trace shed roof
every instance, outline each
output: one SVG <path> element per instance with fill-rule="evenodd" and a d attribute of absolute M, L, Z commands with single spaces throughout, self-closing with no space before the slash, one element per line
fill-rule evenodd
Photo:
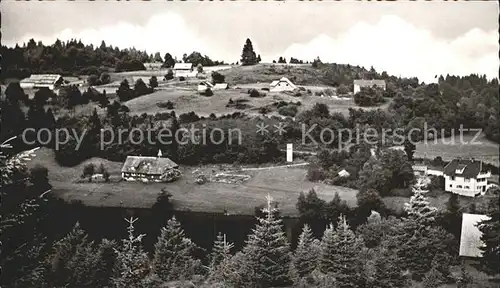
<path fill-rule="evenodd" d="M 61 75 L 57 74 L 33 74 L 29 77 L 21 80 L 20 83 L 24 83 L 29 84 L 27 83 L 32 83 L 36 85 L 48 85 L 55 84 L 61 77 Z"/>
<path fill-rule="evenodd" d="M 121 173 L 138 173 L 143 174 L 158 175 L 163 174 L 166 170 L 176 168 L 179 166 L 174 162 L 168 158 L 153 157 L 137 156 L 128 156 L 122 168 Z"/>
<path fill-rule="evenodd" d="M 379 80 L 373 79 L 375 80 L 370 80 L 356 79 L 358 80 L 354 80 L 354 85 L 357 85 L 361 87 L 371 87 L 375 85 L 376 86 L 385 86 L 386 84 L 387 83 L 383 80 Z"/>
<path fill-rule="evenodd" d="M 473 214 L 463 213 L 462 218 L 462 226 L 460 242 L 460 249 L 459 254 L 460 256 L 475 257 L 481 257 L 483 252 L 479 249 L 482 247 L 483 243 L 480 238 L 481 238 L 482 232 L 478 229 L 477 224 L 482 221 L 489 220 L 490 216 L 478 214 Z"/>
<path fill-rule="evenodd" d="M 188 70 L 192 69 L 192 63 L 175 63 L 174 68 L 172 69 L 177 70 Z"/>

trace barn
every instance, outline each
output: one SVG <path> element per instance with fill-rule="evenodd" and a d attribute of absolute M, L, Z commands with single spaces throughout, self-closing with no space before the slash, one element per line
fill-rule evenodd
<path fill-rule="evenodd" d="M 176 77 L 185 76 L 185 77 L 190 75 L 193 74 L 193 67 L 192 63 L 175 63 L 174 67 L 173 68 L 173 72 Z"/>
<path fill-rule="evenodd" d="M 169 158 L 157 157 L 135 156 L 128 156 L 121 170 L 123 180 L 128 181 L 158 182 L 165 182 L 177 179 L 181 175 L 178 170 L 179 166 Z"/>
<path fill-rule="evenodd" d="M 20 81 L 21 88 L 26 89 L 34 89 L 47 88 L 53 90 L 63 84 L 63 79 L 61 75 L 55 74 L 32 74 L 31 76 Z"/>
<path fill-rule="evenodd" d="M 270 92 L 271 92 L 292 91 L 298 88 L 288 79 L 289 78 L 284 77 L 279 80 L 273 81 L 270 85 Z"/>

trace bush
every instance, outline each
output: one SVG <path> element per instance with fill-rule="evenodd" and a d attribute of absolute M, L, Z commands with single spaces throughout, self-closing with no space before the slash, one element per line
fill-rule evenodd
<path fill-rule="evenodd" d="M 270 91 L 270 89 L 268 88 L 263 88 L 260 90 L 265 91 Z"/>
<path fill-rule="evenodd" d="M 271 110 L 271 109 L 265 106 L 264 107 L 260 107 L 259 109 L 259 113 L 264 115 L 272 111 Z"/>
<path fill-rule="evenodd" d="M 101 85 L 107 84 L 111 82 L 111 78 L 109 74 L 107 73 L 103 73 L 100 75 L 100 79 Z"/>
<path fill-rule="evenodd" d="M 254 89 L 250 89 L 248 93 L 249 93 L 250 97 L 252 97 L 256 98 L 265 96 L 265 94 L 259 92 L 258 90 Z"/>
<path fill-rule="evenodd" d="M 174 109 L 174 104 L 169 99 L 167 102 L 163 102 L 157 103 L 157 107 L 162 108 L 170 109 Z"/>
<path fill-rule="evenodd" d="M 213 96 L 214 93 L 213 92 L 208 86 L 203 93 L 202 91 L 200 94 L 206 96 Z"/>
<path fill-rule="evenodd" d="M 355 94 L 354 96 L 354 100 L 357 105 L 365 107 L 370 106 L 375 106 L 385 102 L 385 100 L 380 89 L 366 88 L 361 88 L 361 91 Z"/>
<path fill-rule="evenodd" d="M 289 105 L 279 108 L 278 111 L 279 114 L 285 116 L 294 117 L 297 113 L 297 106 L 292 104 L 290 105 Z"/>
<path fill-rule="evenodd" d="M 101 82 L 98 76 L 94 74 L 92 75 L 90 75 L 87 79 L 88 84 L 92 86 L 101 85 Z"/>
<path fill-rule="evenodd" d="M 179 121 L 183 123 L 188 123 L 197 121 L 200 119 L 198 115 L 194 112 L 192 111 L 188 113 L 184 113 L 179 116 Z"/>
<path fill-rule="evenodd" d="M 174 78 L 173 70 L 171 69 L 170 68 L 167 72 L 167 73 L 164 77 L 165 80 L 170 80 Z"/>
<path fill-rule="evenodd" d="M 214 73 L 213 71 L 211 75 L 212 79 L 212 82 L 215 84 L 220 83 L 224 83 L 225 81 L 225 76 L 216 71 L 214 71 Z"/>
<path fill-rule="evenodd" d="M 179 79 L 179 81 L 184 81 L 187 79 L 183 76 L 180 76 Z"/>
<path fill-rule="evenodd" d="M 83 172 L 81 177 L 84 178 L 88 176 L 91 176 L 95 174 L 96 170 L 96 168 L 94 164 L 92 163 L 87 163 L 83 168 Z"/>

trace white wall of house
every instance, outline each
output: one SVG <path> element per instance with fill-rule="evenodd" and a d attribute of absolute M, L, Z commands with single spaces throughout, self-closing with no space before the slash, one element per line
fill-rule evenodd
<path fill-rule="evenodd" d="M 451 192 L 463 196 L 474 197 L 478 195 L 485 195 L 487 188 L 487 178 L 491 176 L 491 173 L 483 173 L 479 174 L 477 178 L 465 178 L 460 176 L 456 176 L 452 177 L 445 175 L 445 191 Z"/>
<path fill-rule="evenodd" d="M 361 87 L 357 84 L 354 84 L 353 94 L 354 93 L 355 94 L 359 92 L 360 92 Z"/>
<path fill-rule="evenodd" d="M 443 171 L 431 169 L 427 169 L 427 175 L 439 176 L 443 176 L 443 174 L 444 176 Z"/>

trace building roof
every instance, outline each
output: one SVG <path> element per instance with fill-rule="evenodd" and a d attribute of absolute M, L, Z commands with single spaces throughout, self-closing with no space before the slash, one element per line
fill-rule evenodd
<path fill-rule="evenodd" d="M 191 64 L 193 63 L 175 63 L 174 67 L 172 68 L 175 70 L 191 70 L 193 65 Z"/>
<path fill-rule="evenodd" d="M 198 85 L 201 85 L 206 86 L 211 88 L 215 86 L 209 82 L 205 81 L 202 82 Z"/>
<path fill-rule="evenodd" d="M 215 89 L 227 89 L 228 87 L 228 83 L 216 83 L 214 86 Z"/>
<path fill-rule="evenodd" d="M 375 85 L 376 86 L 385 86 L 386 84 L 385 80 L 370 80 L 356 79 L 358 80 L 354 80 L 354 85 L 357 85 L 361 87 L 371 87 Z"/>
<path fill-rule="evenodd" d="M 297 86 L 293 84 L 288 78 L 284 77 L 283 76 L 280 80 L 274 81 L 269 85 L 272 87 L 277 86 L 280 82 L 284 82 L 288 84 L 290 86 L 295 89 L 296 87 Z"/>
<path fill-rule="evenodd" d="M 491 218 L 487 215 L 473 214 L 463 213 L 462 218 L 462 225 L 460 243 L 460 249 L 459 254 L 460 256 L 475 257 L 482 257 L 482 252 L 480 248 L 483 244 L 480 238 L 482 234 L 480 230 L 478 229 L 477 224 L 482 221 L 488 220 Z"/>
<path fill-rule="evenodd" d="M 21 80 L 20 83 L 32 84 L 37 85 L 52 85 L 56 83 L 60 78 L 61 80 L 61 75 L 55 74 L 33 74 L 29 77 Z"/>
<path fill-rule="evenodd" d="M 122 168 L 121 173 L 135 173 L 156 175 L 163 174 L 166 170 L 179 167 L 175 162 L 174 162 L 168 158 L 151 157 L 139 156 L 128 156 Z"/>
<path fill-rule="evenodd" d="M 481 171 L 481 162 L 476 160 L 454 159 L 445 166 L 443 173 L 448 176 L 458 176 L 468 178 L 476 178 Z M 457 168 L 459 170 L 464 169 L 461 174 L 456 173 Z"/>

